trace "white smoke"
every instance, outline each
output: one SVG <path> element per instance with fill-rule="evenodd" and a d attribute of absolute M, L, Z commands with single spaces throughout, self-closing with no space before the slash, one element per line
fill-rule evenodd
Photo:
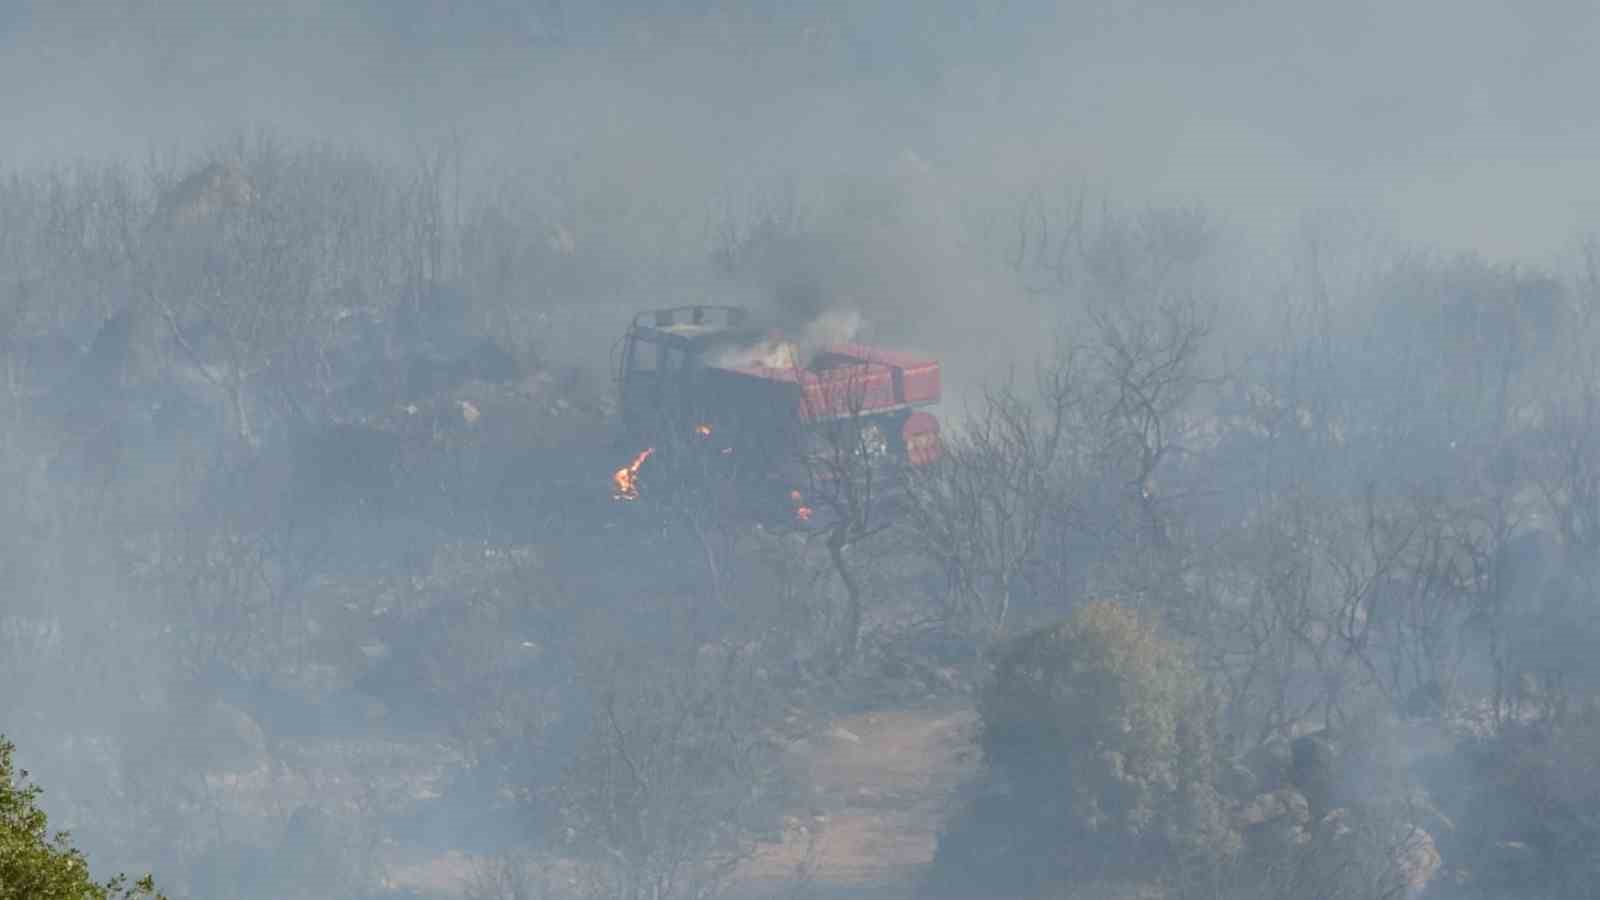
<path fill-rule="evenodd" d="M 861 313 L 854 309 L 827 310 L 806 326 L 800 339 L 801 349 L 809 348 L 813 353 L 824 347 L 852 342 L 865 324 Z"/>
<path fill-rule="evenodd" d="M 711 365 L 724 368 L 743 368 L 756 366 L 777 369 L 795 368 L 801 358 L 798 346 L 795 342 L 772 338 L 751 345 L 726 350 L 712 357 L 709 361 Z"/>
<path fill-rule="evenodd" d="M 778 369 L 809 367 L 818 353 L 828 347 L 852 342 L 864 327 L 864 318 L 858 310 L 828 310 L 806 325 L 799 336 L 792 338 L 782 335 L 774 335 L 754 344 L 726 351 L 712 358 L 710 364 L 718 367 L 733 368 L 756 366 Z"/>

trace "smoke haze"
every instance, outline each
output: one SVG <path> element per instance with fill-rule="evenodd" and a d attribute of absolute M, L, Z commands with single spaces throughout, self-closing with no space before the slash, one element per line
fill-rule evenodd
<path fill-rule="evenodd" d="M 455 861 L 606 830 L 571 809 L 623 804 L 612 781 L 682 721 L 749 724 L 749 735 L 817 725 L 786 690 L 851 669 L 838 661 L 897 625 L 997 606 L 1023 622 L 1100 594 L 1283 597 L 1302 584 L 1344 581 L 1316 596 L 1369 601 L 1392 586 L 1362 540 L 1420 533 L 1471 558 L 1427 583 L 1537 585 L 1540 637 L 1574 671 L 1586 666 L 1570 597 L 1594 584 L 1592 524 L 1542 507 L 1590 495 L 1548 473 L 1594 449 L 1585 310 L 1600 270 L 1591 234 L 1600 224 L 1600 6 L 1573 1 L 871 0 L 349 0 L 0 0 L 0 338 L 7 362 L 0 460 L 24 511 L 0 525 L 0 649 L 1 730 L 45 784 L 53 821 L 81 832 L 95 865 L 161 868 L 176 897 L 226 896 L 275 870 L 341 897 L 374 897 L 393 871 L 420 896 L 467 896 Z M 699 303 L 752 306 L 801 349 L 855 340 L 927 354 L 943 366 L 939 419 L 959 462 L 1010 474 L 966 481 L 922 506 L 970 517 L 941 531 L 873 556 L 876 524 L 814 542 L 727 524 L 722 506 L 651 502 L 647 448 L 617 443 L 619 337 L 638 311 Z M 828 799 L 770 774 L 784 767 L 730 726 L 722 738 L 651 755 L 636 780 L 639 837 L 594 839 L 595 857 L 663 862 L 651 838 L 701 862 L 744 840 Z M 943 645 L 918 630 L 879 662 L 897 691 L 888 722 L 934 694 L 964 706 L 912 733 L 951 739 L 973 702 L 956 673 L 991 665 L 970 633 Z M 1098 374 L 1061 393 L 995 406 L 990 390 L 1069 347 Z M 829 718 L 796 754 L 817 753 L 819 782 L 864 768 L 862 737 Z M 943 775 L 849 801 L 875 809 L 973 773 L 884 725 L 883 744 L 938 760 Z M 1404 732 L 1381 755 L 1406 768 L 1447 754 L 1441 734 Z M 1459 651 L 1461 684 L 1511 691 L 1477 644 Z M 1223 667 L 1237 649 L 1231 606 L 1203 623 Z M 685 788 L 702 757 L 759 787 Z M 1298 669 L 1281 705 L 1317 709 L 1319 689 Z M 977 503 L 1005 490 L 1052 496 L 1061 509 Z M 1429 492 L 1479 492 L 1449 528 Z M 596 887 L 583 896 L 648 896 L 632 871 Z M 1552 749 L 1538 771 L 1595 773 Z M 605 505 L 619 464 L 635 503 Z M 346 815 L 371 827 L 345 841 L 329 818 Z M 1517 680 L 1517 703 L 1560 705 Z M 1240 805 L 1283 792 L 1255 778 Z M 530 895 L 482 887 L 474 900 Z M 931 830 L 892 845 L 935 846 Z"/>

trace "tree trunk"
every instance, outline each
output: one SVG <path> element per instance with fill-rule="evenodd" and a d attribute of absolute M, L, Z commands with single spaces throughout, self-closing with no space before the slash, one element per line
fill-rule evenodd
<path fill-rule="evenodd" d="M 845 528 L 839 527 L 830 534 L 827 544 L 831 561 L 844 586 L 846 594 L 846 616 L 844 640 L 839 661 L 843 666 L 855 662 L 859 647 L 859 638 L 862 620 L 861 591 L 859 583 L 850 569 L 844 554 L 848 544 Z"/>

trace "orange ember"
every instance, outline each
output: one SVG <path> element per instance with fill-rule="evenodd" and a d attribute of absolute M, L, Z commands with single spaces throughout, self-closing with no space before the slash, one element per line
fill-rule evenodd
<path fill-rule="evenodd" d="M 640 467 L 655 452 L 652 446 L 640 452 L 629 465 L 617 470 L 613 476 L 614 490 L 613 499 L 627 501 L 636 500 L 639 496 L 637 478 Z"/>

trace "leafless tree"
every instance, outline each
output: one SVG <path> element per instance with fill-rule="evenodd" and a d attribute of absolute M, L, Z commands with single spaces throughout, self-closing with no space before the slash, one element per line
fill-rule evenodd
<path fill-rule="evenodd" d="M 405 210 L 402 244 L 404 248 L 405 293 L 401 311 L 402 319 L 420 324 L 432 299 L 433 288 L 448 282 L 459 267 L 459 235 L 463 200 L 462 182 L 465 159 L 465 145 L 462 136 L 455 134 L 448 141 L 428 150 L 419 149 L 413 177 L 402 195 Z"/>
<path fill-rule="evenodd" d="M 1109 213 L 1103 201 L 1098 208 L 1091 208 L 1087 190 L 1081 186 L 1054 187 L 1035 184 L 1019 199 L 1003 250 L 1006 263 L 1020 280 L 1026 290 L 1033 294 L 1058 295 L 1073 290 L 1082 273 L 1083 259 L 1097 223 Z"/>
<path fill-rule="evenodd" d="M 216 161 L 200 169 L 168 191 L 169 214 L 152 223 L 146 238 L 152 249 L 140 282 L 147 307 L 164 321 L 178 347 L 199 373 L 222 390 L 229 401 L 235 434 L 252 446 L 258 439 L 247 394 L 250 383 L 305 324 L 315 271 L 305 253 L 308 224 L 294 198 L 292 162 L 283 149 L 267 140 L 255 146 L 248 165 L 235 161 Z"/>
<path fill-rule="evenodd" d="M 347 320 L 387 308 L 387 297 L 405 283 L 405 266 L 415 260 L 403 229 L 432 220 L 422 211 L 405 207 L 396 176 L 380 165 L 329 147 L 288 148 L 265 136 L 249 141 L 241 139 L 216 151 L 185 178 L 158 169 L 150 177 L 161 204 L 140 234 L 136 265 L 141 311 L 162 324 L 180 359 L 223 392 L 234 420 L 234 431 L 247 442 L 258 442 L 261 423 L 256 421 L 262 385 L 270 380 L 280 391 L 303 393 L 302 402 L 329 395 L 334 377 L 328 351 L 341 340 Z"/>
<path fill-rule="evenodd" d="M 1317 636 L 1310 622 L 1318 613 L 1313 592 L 1314 564 L 1307 541 L 1312 511 L 1292 498 L 1274 498 L 1255 524 L 1234 534 L 1223 533 L 1206 568 L 1200 602 L 1180 618 L 1185 632 L 1195 636 L 1199 659 L 1208 676 L 1221 687 L 1225 703 L 1224 735 L 1239 752 L 1251 748 L 1309 716 L 1318 701 L 1296 683 L 1303 664 L 1302 642 Z"/>
<path fill-rule="evenodd" d="M 837 663 L 848 665 L 858 657 L 867 587 L 854 552 L 861 544 L 886 531 L 890 523 L 883 519 L 885 495 L 893 487 L 889 443 L 895 437 L 884 433 L 888 421 L 869 415 L 869 397 L 881 387 L 871 384 L 875 367 L 870 363 L 848 362 L 818 371 L 803 367 L 797 358 L 793 363 L 795 379 L 800 389 L 798 409 L 801 424 L 791 428 L 789 453 L 798 463 L 806 485 L 797 498 L 796 514 L 804 524 L 815 524 L 845 595 L 845 611 Z"/>
<path fill-rule="evenodd" d="M 1149 540 L 1159 547 L 1169 541 L 1156 474 L 1163 466 L 1185 452 L 1196 425 L 1190 407 L 1200 389 L 1219 380 L 1204 370 L 1203 347 L 1213 328 L 1211 303 L 1187 277 L 1171 271 L 1196 264 L 1206 251 L 1210 238 L 1205 221 L 1184 216 L 1172 219 L 1156 218 L 1133 236 L 1110 232 L 1092 258 L 1096 275 L 1085 306 L 1095 335 L 1089 351 L 1103 400 L 1099 413 L 1106 442 L 1102 448 L 1119 460 L 1130 495 L 1145 517 Z M 1148 259 L 1137 259 L 1136 251 L 1147 244 Z"/>
<path fill-rule="evenodd" d="M 1065 501 L 1060 471 L 1064 440 L 1081 397 L 1076 359 L 1065 354 L 1038 372 L 1037 397 L 1023 397 L 1011 383 L 985 392 L 978 408 L 959 433 L 944 437 L 941 457 L 929 466 L 906 473 L 907 528 L 917 548 L 945 572 L 956 598 L 953 613 L 975 619 L 994 632 L 1004 630 L 1013 592 L 1028 566 L 1037 563 L 1049 514 Z"/>
<path fill-rule="evenodd" d="M 615 649 L 597 655 L 587 673 L 594 705 L 589 739 L 554 797 L 569 835 L 568 847 L 582 863 L 589 895 L 642 900 L 716 897 L 759 845 L 755 836 L 776 786 L 773 748 L 765 726 L 767 700 L 748 649 L 706 645 L 660 653 L 637 647 Z"/>
<path fill-rule="evenodd" d="M 783 250 L 783 243 L 802 233 L 806 225 L 807 213 L 794 184 L 785 182 L 769 186 L 758 186 L 746 192 L 722 198 L 707 214 L 704 229 L 706 239 L 712 248 L 711 257 L 713 264 L 725 274 L 733 276 L 747 275 L 751 268 L 772 263 L 771 255 Z"/>

